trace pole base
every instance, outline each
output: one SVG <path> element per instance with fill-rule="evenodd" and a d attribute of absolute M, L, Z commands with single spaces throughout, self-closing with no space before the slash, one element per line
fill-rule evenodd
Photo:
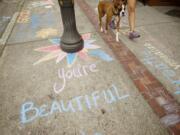
<path fill-rule="evenodd" d="M 84 45 L 84 42 L 85 41 L 81 40 L 79 42 L 71 44 L 64 43 L 62 40 L 60 43 L 60 48 L 65 52 L 70 53 L 74 53 L 79 51 L 83 49 Z"/>

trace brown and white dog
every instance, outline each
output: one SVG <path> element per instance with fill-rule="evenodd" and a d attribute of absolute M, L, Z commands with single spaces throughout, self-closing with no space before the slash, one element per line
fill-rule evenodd
<path fill-rule="evenodd" d="M 102 25 L 102 19 L 106 14 L 105 34 L 108 30 L 108 28 L 113 16 L 116 18 L 116 40 L 118 43 L 119 39 L 120 23 L 120 13 L 122 10 L 122 8 L 124 4 L 124 0 L 113 0 L 111 1 L 99 1 L 98 8 L 99 20 L 99 24 L 101 32 L 103 32 L 104 31 Z"/>

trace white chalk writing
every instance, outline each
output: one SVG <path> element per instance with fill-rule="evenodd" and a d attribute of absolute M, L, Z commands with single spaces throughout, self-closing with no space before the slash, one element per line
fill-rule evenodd
<path fill-rule="evenodd" d="M 98 70 L 96 66 L 96 64 L 92 64 L 90 65 L 86 65 L 80 66 L 82 65 L 77 65 L 76 67 L 69 69 L 65 71 L 65 69 L 63 68 L 59 69 L 58 72 L 58 76 L 60 80 L 62 80 L 61 86 L 60 83 L 54 83 L 54 84 L 53 88 L 55 93 L 57 94 L 63 91 L 66 85 L 68 79 L 69 80 L 74 78 L 78 78 L 89 75 L 89 73 L 99 72 L 98 71 Z"/>

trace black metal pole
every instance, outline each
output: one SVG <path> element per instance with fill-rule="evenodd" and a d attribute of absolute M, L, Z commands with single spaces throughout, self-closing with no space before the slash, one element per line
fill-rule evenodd
<path fill-rule="evenodd" d="M 84 42 L 77 30 L 76 25 L 75 15 L 74 6 L 74 0 L 58 0 L 60 6 L 63 25 L 64 27 L 64 31 L 62 37 L 61 36 L 60 46 L 62 50 L 69 53 L 73 53 L 79 51 L 83 48 L 84 44 Z"/>

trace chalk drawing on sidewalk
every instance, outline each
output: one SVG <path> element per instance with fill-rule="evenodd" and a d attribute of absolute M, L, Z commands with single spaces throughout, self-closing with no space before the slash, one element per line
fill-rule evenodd
<path fill-rule="evenodd" d="M 149 66 L 153 67 L 161 72 L 164 77 L 175 87 L 175 91 L 174 94 L 179 95 L 180 95 L 180 79 L 176 74 L 175 69 L 171 69 L 167 64 L 161 61 L 158 61 L 154 55 L 149 50 L 145 49 L 143 53 L 143 60 L 142 58 L 143 63 Z"/>
<path fill-rule="evenodd" d="M 30 18 L 30 11 L 29 10 L 25 10 L 21 12 L 20 13 L 20 14 L 17 20 L 17 23 L 28 23 Z"/>
<path fill-rule="evenodd" d="M 163 53 L 158 49 L 149 43 L 145 43 L 144 46 L 148 48 L 151 52 L 158 56 L 163 60 L 170 66 L 174 68 L 176 70 L 180 68 L 180 64 L 175 61 L 176 60 L 171 59 L 166 55 Z"/>
<path fill-rule="evenodd" d="M 86 133 L 87 132 L 81 131 L 80 130 L 80 135 L 90 135 Z M 98 132 L 96 132 L 92 135 L 104 135 Z"/>
<path fill-rule="evenodd" d="M 167 127 L 170 126 L 175 125 L 180 122 L 180 116 L 177 114 L 169 114 L 161 118 L 161 120 L 160 120 L 162 124 L 163 124 Z"/>
<path fill-rule="evenodd" d="M 52 25 L 55 25 L 55 22 L 57 22 L 55 19 L 56 17 L 53 12 L 54 11 L 50 11 L 43 13 L 42 13 L 38 11 L 38 13 L 32 13 L 30 22 L 30 26 L 32 29 L 32 30 L 36 32 L 38 30 L 40 29 L 38 28 L 52 28 Z"/>
<path fill-rule="evenodd" d="M 50 28 L 44 28 L 36 32 L 36 37 L 41 38 L 46 38 L 50 36 L 55 36 L 59 33 L 58 32 L 56 29 Z"/>
<path fill-rule="evenodd" d="M 28 8 L 28 9 L 42 7 L 48 8 L 52 8 L 52 7 L 54 4 L 55 3 L 51 0 L 44 0 L 40 1 L 36 1 L 29 3 Z"/>
<path fill-rule="evenodd" d="M 53 89 L 56 94 L 58 94 L 64 90 L 68 80 L 75 78 L 80 78 L 86 76 L 87 76 L 92 73 L 98 72 L 99 70 L 98 71 L 97 66 L 96 64 L 84 65 L 79 65 L 81 64 L 77 65 L 78 66 L 71 68 L 73 69 L 69 68 L 68 70 L 63 69 L 65 68 L 60 68 L 58 71 L 58 78 L 59 78 L 61 83 L 58 82 L 58 83 L 55 82 L 53 86 Z"/>
<path fill-rule="evenodd" d="M 40 106 L 39 106 L 32 101 L 28 101 L 22 104 L 24 105 L 21 106 L 20 115 L 20 120 L 22 124 L 30 123 L 36 119 L 46 117 L 53 115 L 57 113 L 61 114 L 66 113 L 74 113 L 83 112 L 94 109 L 98 109 L 102 107 L 103 104 L 112 105 L 116 103 L 118 103 L 130 97 L 130 95 L 128 94 L 122 93 L 123 90 L 122 89 L 118 90 L 118 89 L 113 83 L 111 86 L 104 90 L 97 90 L 85 95 L 76 96 L 72 98 L 67 101 L 60 99 L 62 100 L 53 100 L 51 104 L 47 103 L 44 103 Z"/>
<path fill-rule="evenodd" d="M 96 41 L 93 39 L 91 39 L 91 33 L 85 33 L 87 34 L 83 34 L 82 37 L 84 40 L 84 48 L 80 51 L 76 53 L 66 53 L 61 50 L 59 45 L 60 41 L 61 40 L 57 38 L 53 39 L 50 39 L 50 42 L 53 44 L 50 46 L 48 46 L 35 49 L 35 51 L 41 52 L 45 52 L 48 53 L 47 55 L 40 59 L 36 62 L 35 61 L 34 65 L 40 64 L 40 63 L 48 61 L 52 59 L 56 59 L 56 64 L 60 62 L 64 59 L 66 58 L 68 67 L 69 67 L 74 64 L 77 58 L 79 58 L 86 61 L 90 59 L 89 56 L 91 56 L 96 57 L 108 62 L 112 61 L 114 59 L 111 56 L 102 50 L 101 51 L 101 47 L 93 43 Z"/>

